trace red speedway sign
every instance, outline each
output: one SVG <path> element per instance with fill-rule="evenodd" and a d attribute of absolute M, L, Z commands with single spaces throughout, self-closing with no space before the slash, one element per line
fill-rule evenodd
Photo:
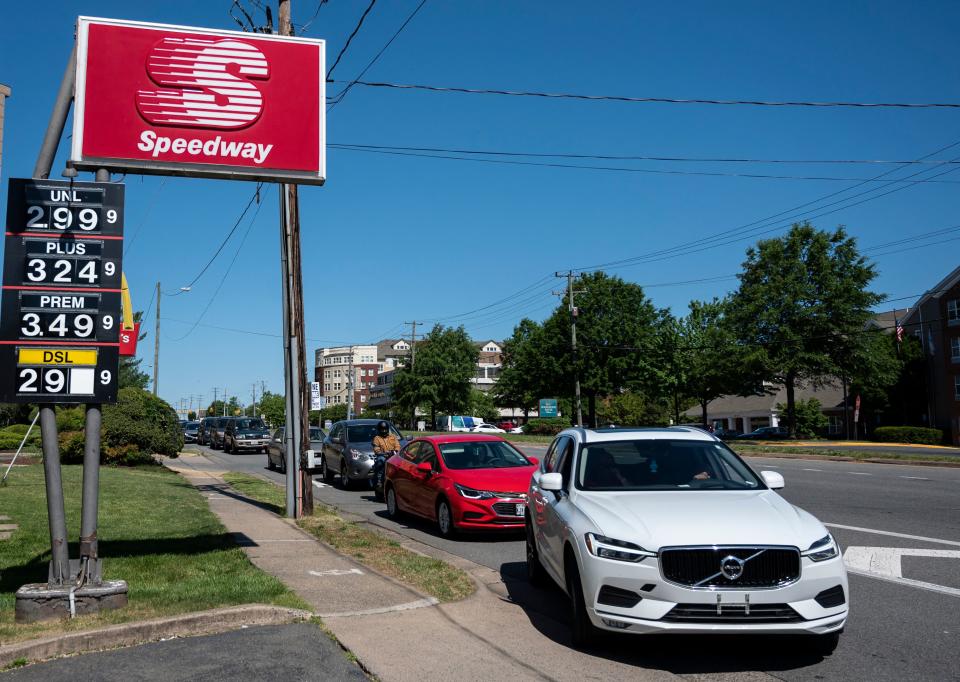
<path fill-rule="evenodd" d="M 84 17 L 78 18 L 77 72 L 71 165 L 82 169 L 109 168 L 126 172 L 322 184 L 325 179 L 325 41 Z"/>

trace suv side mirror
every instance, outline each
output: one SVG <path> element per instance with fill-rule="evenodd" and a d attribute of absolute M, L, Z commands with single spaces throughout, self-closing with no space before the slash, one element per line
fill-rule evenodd
<path fill-rule="evenodd" d="M 761 474 L 765 484 L 771 489 L 783 489 L 785 485 L 784 477 L 780 473 L 772 471 L 762 471 Z"/>
<path fill-rule="evenodd" d="M 562 474 L 555 472 L 550 473 L 545 473 L 540 476 L 539 486 L 543 490 L 557 492 L 562 490 L 563 484 Z"/>

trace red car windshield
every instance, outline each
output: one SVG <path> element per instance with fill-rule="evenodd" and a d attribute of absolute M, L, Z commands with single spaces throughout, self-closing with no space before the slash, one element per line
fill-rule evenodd
<path fill-rule="evenodd" d="M 475 442 L 460 442 L 448 443 L 439 445 L 441 455 L 446 466 L 454 470 L 521 467 L 530 466 L 531 462 L 521 453 L 511 445 L 503 441 L 477 441 Z"/>

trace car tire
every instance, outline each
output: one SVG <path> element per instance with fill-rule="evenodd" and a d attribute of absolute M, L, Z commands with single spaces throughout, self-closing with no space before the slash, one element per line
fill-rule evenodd
<path fill-rule="evenodd" d="M 525 525 L 526 537 L 526 568 L 528 580 L 530 584 L 536 587 L 546 587 L 548 584 L 548 576 L 540 560 L 531 519 L 528 514 Z"/>
<path fill-rule="evenodd" d="M 448 539 L 452 538 L 458 533 L 453 518 L 452 509 L 448 500 L 441 498 L 437 505 L 436 511 L 437 523 L 441 536 Z"/>
<path fill-rule="evenodd" d="M 324 483 L 328 484 L 332 484 L 334 481 L 334 474 L 329 468 L 327 464 L 326 457 L 322 455 L 321 460 L 321 476 Z"/>
<path fill-rule="evenodd" d="M 377 502 L 384 502 L 385 498 L 383 490 L 375 487 L 374 490 L 374 497 Z"/>
<path fill-rule="evenodd" d="M 825 657 L 831 655 L 839 644 L 840 636 L 843 630 L 835 632 L 821 635 L 817 635 L 813 637 L 812 647 L 815 653 Z"/>
<path fill-rule="evenodd" d="M 274 470 L 275 467 L 272 460 L 268 453 L 267 458 L 267 469 L 271 471 Z"/>
<path fill-rule="evenodd" d="M 279 469 L 281 473 L 285 475 L 287 470 L 285 457 L 281 457 Z"/>
<path fill-rule="evenodd" d="M 596 642 L 597 636 L 597 629 L 590 620 L 586 608 L 581 579 L 574 558 L 570 557 L 567 561 L 566 579 L 570 605 L 571 631 L 573 647 L 580 649 L 590 648 Z"/>
<path fill-rule="evenodd" d="M 389 485 L 386 490 L 386 499 L 387 513 L 389 518 L 396 520 L 400 517 L 402 513 L 399 508 L 394 487 Z"/>
<path fill-rule="evenodd" d="M 348 472 L 348 468 L 346 460 L 341 460 L 340 473 L 340 482 L 342 489 L 347 490 L 351 488 L 352 483 L 349 477 Z"/>

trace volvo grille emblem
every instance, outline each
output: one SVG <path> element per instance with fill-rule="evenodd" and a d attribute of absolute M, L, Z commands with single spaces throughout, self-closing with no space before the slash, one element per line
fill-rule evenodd
<path fill-rule="evenodd" d="M 723 558 L 720 563 L 720 570 L 723 576 L 729 580 L 734 581 L 740 578 L 743 572 L 744 561 L 737 557 L 731 555 Z"/>

